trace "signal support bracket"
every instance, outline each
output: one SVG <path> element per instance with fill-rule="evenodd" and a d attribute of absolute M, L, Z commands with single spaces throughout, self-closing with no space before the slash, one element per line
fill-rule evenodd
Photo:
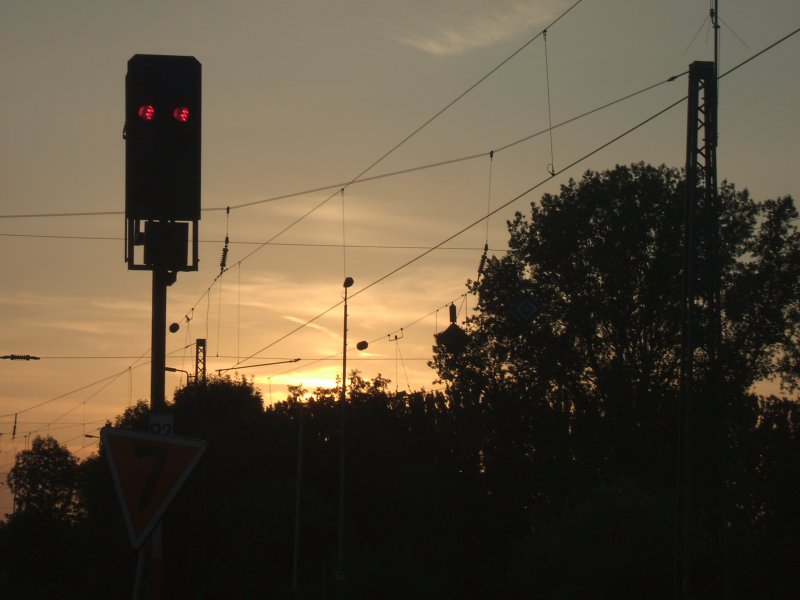
<path fill-rule="evenodd" d="M 126 222 L 125 241 L 125 258 L 129 270 L 144 270 L 197 271 L 199 266 L 198 247 L 198 221 L 169 221 L 143 220 L 128 218 Z M 189 245 L 191 245 L 191 256 L 189 256 Z M 191 240 L 189 234 L 191 224 Z"/>

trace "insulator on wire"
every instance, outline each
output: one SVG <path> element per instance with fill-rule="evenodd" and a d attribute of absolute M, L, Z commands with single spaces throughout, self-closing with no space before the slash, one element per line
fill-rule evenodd
<path fill-rule="evenodd" d="M 40 360 L 40 357 L 27 354 L 24 355 L 12 354 L 10 355 L 0 356 L 0 359 L 15 360 L 24 360 L 29 361 L 36 360 Z"/>
<path fill-rule="evenodd" d="M 223 248 L 222 253 L 220 264 L 220 268 L 221 272 L 226 269 L 228 253 L 229 250 L 228 246 L 229 242 L 229 238 L 227 235 L 225 239 L 225 244 Z"/>
<path fill-rule="evenodd" d="M 485 265 L 487 259 L 488 247 L 488 242 L 484 247 L 483 253 L 481 257 L 480 263 L 478 271 L 478 276 L 480 277 L 483 273 Z"/>

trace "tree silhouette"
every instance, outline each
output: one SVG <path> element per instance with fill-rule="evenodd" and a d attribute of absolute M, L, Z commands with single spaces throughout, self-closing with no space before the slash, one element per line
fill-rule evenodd
<path fill-rule="evenodd" d="M 15 498 L 15 514 L 29 513 L 48 516 L 69 523 L 77 518 L 79 511 L 78 499 L 79 481 L 78 461 L 69 451 L 51 436 L 37 437 L 32 441 L 30 449 L 19 452 L 7 477 L 8 486 Z"/>
<path fill-rule="evenodd" d="M 33 438 L 30 449 L 19 452 L 7 478 L 9 487 L 15 495 L 15 511 L 0 530 L 0 543 L 2 547 L 3 565 L 15 598 L 71 597 L 83 575 L 80 571 L 80 545 L 76 534 L 79 521 L 85 514 L 79 500 L 80 481 L 78 460 L 51 436 Z"/>
<path fill-rule="evenodd" d="M 437 345 L 433 364 L 446 382 L 467 465 L 484 479 L 487 491 L 507 507 L 509 531 L 523 531 L 526 522 L 538 530 L 557 531 L 575 516 L 572 511 L 601 494 L 606 504 L 615 497 L 605 491 L 623 488 L 642 502 L 641 511 L 664 491 L 675 494 L 677 454 L 684 178 L 680 170 L 641 163 L 583 175 L 532 205 L 530 218 L 518 213 L 509 224 L 509 253 L 487 260 L 482 278 L 469 284 L 477 299 L 477 313 L 468 324 L 470 343 L 459 355 Z M 724 437 L 731 452 L 728 489 L 738 491 L 745 458 L 739 451 L 752 451 L 747 437 L 760 427 L 760 414 L 766 407 L 757 403 L 750 387 L 767 378 L 778 378 L 788 389 L 797 384 L 798 322 L 800 318 L 800 238 L 792 222 L 798 214 L 790 197 L 758 203 L 729 183 L 720 185 L 724 390 L 725 405 Z M 695 270 L 699 300 L 697 309 L 696 398 L 699 407 L 705 406 L 710 384 L 709 343 L 711 264 L 704 258 L 710 227 L 708 206 L 698 206 L 697 235 L 701 248 Z M 655 568 L 648 573 L 653 584 L 670 591 L 669 573 Z M 674 543 L 667 527 L 651 537 L 651 544 L 669 549 Z M 608 557 L 610 537 L 586 535 L 599 543 L 589 551 Z M 641 554 L 633 544 L 612 549 L 632 561 Z M 555 574 L 534 569 L 541 585 Z M 730 506 L 741 506 L 739 498 L 730 498 Z"/>
<path fill-rule="evenodd" d="M 586 174 L 509 222 L 509 253 L 487 261 L 481 279 L 468 284 L 477 297 L 477 314 L 467 325 L 466 347 L 435 345 L 433 363 L 446 387 L 444 391 L 391 392 L 386 378 L 365 379 L 354 371 L 347 396 L 347 453 L 344 514 L 345 582 L 334 586 L 338 533 L 341 388 L 291 388 L 285 400 L 265 407 L 260 392 L 245 378 L 215 377 L 177 389 L 167 408 L 174 416 L 177 435 L 206 439 L 209 448 L 164 515 L 165 598 L 318 598 L 385 599 L 672 598 L 675 540 L 683 177 L 679 170 L 640 164 Z M 797 388 L 800 249 L 791 197 L 758 203 L 726 182 L 722 186 L 722 288 L 727 522 L 732 583 L 744 598 L 794 598 L 797 592 L 795 550 L 799 542 L 800 415 L 796 399 L 755 394 L 753 384 L 773 377 L 788 394 Z M 0 529 L 0 558 L 9 574 L 10 598 L 129 598 L 136 567 L 103 448 L 80 464 L 52 439 L 44 438 L 18 457 L 12 488 L 19 492 L 16 512 Z M 704 400 L 708 387 L 709 266 L 701 257 L 697 265 L 699 303 L 696 399 Z M 114 419 L 113 426 L 146 431 L 150 406 L 142 400 Z M 699 567 L 712 560 L 710 525 L 700 531 L 694 560 Z M 698 240 L 709 226 L 701 205 Z"/>

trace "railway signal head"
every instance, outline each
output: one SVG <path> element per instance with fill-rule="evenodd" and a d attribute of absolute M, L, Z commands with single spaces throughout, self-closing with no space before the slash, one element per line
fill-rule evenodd
<path fill-rule="evenodd" d="M 173 221 L 196 221 L 200 219 L 201 107 L 201 66 L 197 59 L 189 56 L 135 55 L 129 60 L 126 78 L 126 219 Z"/>

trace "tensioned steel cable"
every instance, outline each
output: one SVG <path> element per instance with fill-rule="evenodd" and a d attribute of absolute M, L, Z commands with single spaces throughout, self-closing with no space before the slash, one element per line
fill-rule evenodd
<path fill-rule="evenodd" d="M 463 228 L 438 244 L 396 268 L 352 294 L 352 298 L 383 281 L 394 274 L 419 260 L 489 217 L 529 194 L 552 178 L 548 177 L 516 196 L 478 220 Z M 592 156 L 685 101 L 687 97 L 685 96 L 641 122 L 559 170 L 556 175 L 560 174 Z M 800 32 L 799 27 L 778 40 L 720 75 L 719 80 L 730 74 Z M 21 414 L 106 381 L 118 375 L 113 375 L 14 413 L 0 415 L 0 418 L 11 417 L 17 414 Z M 236 363 L 238 365 L 285 339 L 297 331 L 312 323 L 343 303 L 340 301 L 326 310 L 248 357 Z M 685 73 L 681 74 L 632 94 L 640 93 L 667 81 L 671 81 Z M 525 140 L 519 140 L 513 144 L 520 143 Z M 597 112 L 601 107 L 590 112 Z M 1 219 L 9 216 L 0 215 Z M 118 213 L 102 213 L 106 214 L 120 214 Z M 487 155 L 483 153 L 477 156 Z"/>
<path fill-rule="evenodd" d="M 353 298 L 380 283 L 398 272 L 416 262 L 450 241 L 454 239 L 498 212 L 531 193 L 556 176 L 568 170 L 662 115 L 685 101 L 688 96 L 684 96 L 605 143 L 555 172 L 550 176 L 517 195 L 472 223 L 464 227 L 439 243 L 399 266 L 350 295 Z M 327 314 L 344 302 L 340 301 L 306 322 L 241 361 L 237 365 L 268 349 Z M 733 67 L 718 77 L 721 79 L 799 32 L 800 27 L 759 52 Z M 682 73 L 665 81 L 670 81 L 686 73 Z"/>

